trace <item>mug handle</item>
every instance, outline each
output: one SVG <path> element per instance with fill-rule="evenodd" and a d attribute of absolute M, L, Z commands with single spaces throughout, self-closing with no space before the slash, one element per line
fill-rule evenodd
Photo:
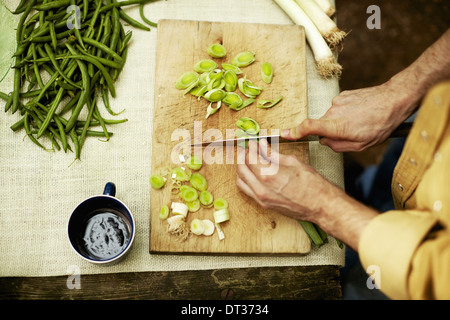
<path fill-rule="evenodd" d="M 116 192 L 116 187 L 114 183 L 110 182 L 106 183 L 103 194 L 105 195 L 109 195 L 114 197 Z"/>

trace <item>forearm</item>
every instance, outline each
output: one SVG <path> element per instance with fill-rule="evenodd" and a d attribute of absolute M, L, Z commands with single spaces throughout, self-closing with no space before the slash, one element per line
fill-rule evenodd
<path fill-rule="evenodd" d="M 398 104 L 398 109 L 394 112 L 401 112 L 405 114 L 412 114 L 419 105 L 422 99 L 432 86 L 442 81 L 450 78 L 450 28 L 412 64 L 404 70 L 391 78 L 387 83 L 391 87 L 400 95 L 403 100 L 403 104 Z"/>
<path fill-rule="evenodd" d="M 326 196 L 326 200 L 322 202 L 322 207 L 315 217 L 314 222 L 318 224 L 325 232 L 344 242 L 348 246 L 352 248 L 353 250 L 358 251 L 358 246 L 361 235 L 365 227 L 372 219 L 378 215 L 379 213 L 350 197 L 342 190 L 330 184 Z"/>

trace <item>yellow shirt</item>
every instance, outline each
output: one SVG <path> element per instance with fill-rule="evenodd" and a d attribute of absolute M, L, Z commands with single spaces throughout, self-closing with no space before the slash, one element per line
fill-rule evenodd
<path fill-rule="evenodd" d="M 434 87 L 424 99 L 415 122 L 406 142 L 403 152 L 395 169 L 392 182 L 392 191 L 396 210 L 381 214 L 371 221 L 363 231 L 359 245 L 359 256 L 364 267 L 376 266 L 379 273 L 379 288 L 392 299 L 450 299 L 450 132 L 450 80 Z"/>

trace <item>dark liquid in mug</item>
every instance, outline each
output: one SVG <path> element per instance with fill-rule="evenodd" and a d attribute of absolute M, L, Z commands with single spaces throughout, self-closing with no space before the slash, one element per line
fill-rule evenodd
<path fill-rule="evenodd" d="M 90 257 L 95 259 L 106 260 L 114 257 L 121 253 L 126 247 L 130 239 L 130 228 L 120 214 L 114 213 L 112 209 L 97 210 L 92 217 L 87 222 L 85 232 L 83 237 L 85 250 Z"/>

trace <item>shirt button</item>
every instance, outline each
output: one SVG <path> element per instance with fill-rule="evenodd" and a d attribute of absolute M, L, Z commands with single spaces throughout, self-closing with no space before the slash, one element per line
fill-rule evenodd
<path fill-rule="evenodd" d="M 434 202 L 433 206 L 433 210 L 437 212 L 441 211 L 442 207 L 442 202 L 438 200 Z"/>
<path fill-rule="evenodd" d="M 437 162 L 441 161 L 442 159 L 442 154 L 440 152 L 436 152 L 434 156 L 434 161 Z"/>
<path fill-rule="evenodd" d="M 427 140 L 428 139 L 428 135 L 427 131 L 423 130 L 421 133 L 421 138 L 422 136 L 423 140 Z"/>
<path fill-rule="evenodd" d="M 436 106 L 441 106 L 442 102 L 442 100 L 440 96 L 439 95 L 435 95 L 437 96 L 434 96 L 434 102 Z"/>
<path fill-rule="evenodd" d="M 403 191 L 404 189 L 402 185 L 403 184 L 398 183 L 397 186 L 399 190 L 399 191 Z"/>
<path fill-rule="evenodd" d="M 414 160 L 416 159 L 410 158 L 409 161 L 411 165 L 416 166 L 417 166 L 417 162 Z"/>

